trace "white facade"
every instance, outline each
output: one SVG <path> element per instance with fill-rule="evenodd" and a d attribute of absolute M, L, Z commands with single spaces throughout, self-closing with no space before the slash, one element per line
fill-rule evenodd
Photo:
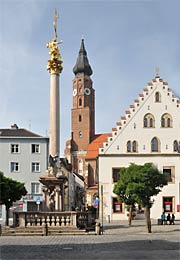
<path fill-rule="evenodd" d="M 125 113 L 125 116 L 121 117 L 121 122 L 117 122 L 117 127 L 112 129 L 112 137 L 109 137 L 107 142 L 103 143 L 103 148 L 99 148 L 99 187 L 103 186 L 103 213 L 105 218 L 113 220 L 122 219 L 127 219 L 127 213 L 124 205 L 116 202 L 116 196 L 113 192 L 114 184 L 116 181 L 113 177 L 113 172 L 115 179 L 116 171 L 120 171 L 120 167 L 128 167 L 130 163 L 141 164 L 148 162 L 152 162 L 157 166 L 159 170 L 168 172 L 169 176 L 169 182 L 154 199 L 155 200 L 151 210 L 151 218 L 159 218 L 163 210 L 171 213 L 175 213 L 176 219 L 180 219 L 180 212 L 177 212 L 177 207 L 180 203 L 180 101 L 169 88 L 167 83 L 158 77 L 152 80 L 138 97 Z"/>
<path fill-rule="evenodd" d="M 49 138 L 40 136 L 25 129 L 22 129 L 17 127 L 9 129 L 0 129 L 0 171 L 4 173 L 4 176 L 11 178 L 20 182 L 24 183 L 28 193 L 27 194 L 24 201 L 23 208 L 25 210 L 27 210 L 27 202 L 31 202 L 36 205 L 37 196 L 41 200 L 42 193 L 39 178 L 40 176 L 44 175 L 47 169 L 48 157 L 48 152 Z"/>

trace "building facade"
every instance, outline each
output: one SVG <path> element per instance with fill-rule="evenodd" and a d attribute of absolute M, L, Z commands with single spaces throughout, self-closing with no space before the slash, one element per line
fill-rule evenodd
<path fill-rule="evenodd" d="M 167 213 L 174 213 L 177 219 L 180 219 L 180 213 L 178 209 L 180 202 L 180 102 L 179 98 L 174 95 L 173 91 L 169 88 L 168 83 L 163 81 L 157 74 L 154 80 L 152 80 L 138 97 L 121 118 L 121 121 L 116 123 L 116 127 L 112 129 L 112 132 L 107 141 L 103 143 L 103 147 L 99 149 L 99 192 L 102 195 L 100 199 L 103 203 L 101 210 L 105 218 L 113 220 L 127 219 L 127 211 L 125 205 L 117 200 L 117 196 L 113 192 L 114 185 L 118 180 L 122 167 L 127 167 L 132 163 L 141 165 L 148 162 L 153 163 L 160 171 L 168 173 L 168 185 L 163 187 L 162 191 L 153 199 L 154 203 L 151 209 L 151 218 L 159 218 L 164 210 Z M 144 209 L 136 210 L 136 217 L 141 219 L 143 210 Z M 103 188 L 103 193 L 100 192 Z"/>
<path fill-rule="evenodd" d="M 21 205 L 22 210 L 37 210 L 37 201 L 41 201 L 42 195 L 41 186 L 39 182 L 39 177 L 47 170 L 48 154 L 49 138 L 41 136 L 30 131 L 19 127 L 15 124 L 8 129 L 0 129 L 0 171 L 2 171 L 6 177 L 8 177 L 18 181 L 24 183 L 27 190 L 27 194 L 24 199 Z"/>

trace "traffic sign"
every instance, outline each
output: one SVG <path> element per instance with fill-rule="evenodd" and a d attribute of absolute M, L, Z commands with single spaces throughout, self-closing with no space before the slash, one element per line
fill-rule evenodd
<path fill-rule="evenodd" d="M 94 208 L 98 208 L 99 203 L 99 199 L 97 198 L 93 200 L 93 204 Z"/>

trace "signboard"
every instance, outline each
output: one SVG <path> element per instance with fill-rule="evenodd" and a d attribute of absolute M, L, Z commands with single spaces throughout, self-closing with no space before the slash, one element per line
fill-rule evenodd
<path fill-rule="evenodd" d="M 93 204 L 94 208 L 98 208 L 99 200 L 98 198 L 97 198 L 93 200 Z"/>
<path fill-rule="evenodd" d="M 40 196 L 37 196 L 36 199 L 36 204 L 40 204 Z"/>

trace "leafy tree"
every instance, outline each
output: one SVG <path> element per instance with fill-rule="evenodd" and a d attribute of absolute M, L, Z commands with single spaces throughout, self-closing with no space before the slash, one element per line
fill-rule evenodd
<path fill-rule="evenodd" d="M 0 205 L 5 204 L 6 208 L 6 225 L 10 224 L 9 223 L 9 208 L 13 205 L 13 201 L 14 202 L 21 199 L 21 197 L 27 194 L 27 191 L 24 185 L 24 183 L 21 183 L 10 178 L 5 177 L 1 171 L 0 173 L 0 191 L 1 189 L 0 198 Z"/>
<path fill-rule="evenodd" d="M 115 184 L 114 189 L 114 193 L 118 195 L 118 199 L 123 202 L 124 202 L 128 209 L 129 213 L 128 221 L 129 225 L 130 226 L 131 226 L 132 218 L 132 213 L 135 206 L 136 201 L 132 195 L 133 194 L 127 193 L 127 189 L 128 183 L 132 181 L 131 178 L 131 174 L 128 174 L 133 170 L 130 168 L 122 168 L 120 174 L 118 182 Z"/>
<path fill-rule="evenodd" d="M 124 181 L 120 179 L 116 185 L 114 189 L 114 191 L 119 197 L 123 199 L 123 196 L 128 198 L 128 196 L 137 203 L 143 206 L 145 210 L 145 212 L 146 226 L 149 233 L 151 233 L 151 229 L 150 208 L 151 208 L 153 203 L 152 198 L 154 196 L 158 194 L 161 190 L 164 185 L 167 185 L 167 176 L 166 174 L 161 172 L 151 163 L 145 163 L 144 165 L 140 165 L 132 164 L 127 168 L 125 168 L 125 171 L 123 175 Z M 123 202 L 126 203 L 125 199 Z M 120 186 L 120 188 L 117 187 Z"/>

